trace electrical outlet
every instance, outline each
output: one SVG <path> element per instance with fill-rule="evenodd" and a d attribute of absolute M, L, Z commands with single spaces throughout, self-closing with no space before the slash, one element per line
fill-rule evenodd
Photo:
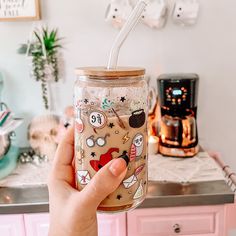
<path fill-rule="evenodd" d="M 177 24 L 185 26 L 190 26 L 195 24 L 198 18 L 200 5 L 198 1 L 199 0 L 177 0 L 175 4 L 172 16 L 174 22 Z"/>

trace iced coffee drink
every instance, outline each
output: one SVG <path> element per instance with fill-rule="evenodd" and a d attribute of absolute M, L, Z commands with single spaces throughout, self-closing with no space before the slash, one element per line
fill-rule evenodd
<path fill-rule="evenodd" d="M 82 68 L 77 70 L 78 78 L 75 88 L 74 100 L 75 114 L 75 142 L 76 174 L 77 186 L 80 190 L 84 188 L 98 171 L 110 161 L 116 158 L 123 158 L 128 164 L 128 170 L 124 179 L 118 188 L 105 199 L 99 206 L 99 210 L 111 212 L 126 210 L 136 207 L 144 200 L 147 187 L 147 88 L 147 84 L 143 78 L 144 70 L 137 68 L 120 68 L 115 71 L 112 71 L 101 68 Z"/>

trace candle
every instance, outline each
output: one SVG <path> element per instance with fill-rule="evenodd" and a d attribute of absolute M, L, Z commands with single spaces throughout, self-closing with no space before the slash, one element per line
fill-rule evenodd
<path fill-rule="evenodd" d="M 148 140 L 148 152 L 150 155 L 154 155 L 158 153 L 158 141 L 159 141 L 157 137 L 155 136 L 150 136 Z"/>

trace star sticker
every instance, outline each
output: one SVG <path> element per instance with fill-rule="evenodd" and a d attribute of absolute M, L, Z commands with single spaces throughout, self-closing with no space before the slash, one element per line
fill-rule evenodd
<path fill-rule="evenodd" d="M 84 103 L 87 104 L 88 104 L 89 100 L 88 102 L 88 99 L 84 99 Z"/>
<path fill-rule="evenodd" d="M 109 126 L 111 128 L 113 128 L 115 125 L 113 123 L 109 123 L 108 127 Z"/>
<path fill-rule="evenodd" d="M 120 200 L 121 200 L 122 196 L 119 194 L 118 196 L 117 194 L 117 199 Z"/>
<path fill-rule="evenodd" d="M 121 102 L 125 102 L 126 100 L 126 98 L 125 97 L 121 97 L 120 100 Z"/>
<path fill-rule="evenodd" d="M 96 153 L 95 152 L 91 152 L 91 156 L 94 157 L 96 156 Z"/>

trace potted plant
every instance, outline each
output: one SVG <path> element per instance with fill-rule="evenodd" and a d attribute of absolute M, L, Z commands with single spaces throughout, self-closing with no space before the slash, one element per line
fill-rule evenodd
<path fill-rule="evenodd" d="M 49 110 L 49 98 L 48 83 L 53 81 L 56 82 L 59 80 L 59 76 L 58 55 L 59 49 L 63 47 L 60 44 L 61 38 L 58 38 L 58 30 L 56 29 L 50 30 L 46 27 L 42 27 L 42 30 L 33 30 L 33 40 L 27 44 L 22 44 L 20 48 L 18 49 L 18 53 L 22 54 L 26 54 L 31 57 L 31 64 L 32 70 L 31 74 L 33 78 L 37 81 L 41 82 L 42 98 L 44 103 L 45 109 Z"/>

